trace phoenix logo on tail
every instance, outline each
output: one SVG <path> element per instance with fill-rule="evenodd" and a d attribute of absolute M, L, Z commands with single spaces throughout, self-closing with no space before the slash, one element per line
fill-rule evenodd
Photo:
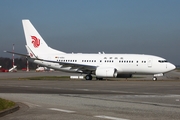
<path fill-rule="evenodd" d="M 32 43 L 35 48 L 36 48 L 40 46 L 40 39 L 39 39 L 35 36 L 31 36 L 32 40 Z"/>

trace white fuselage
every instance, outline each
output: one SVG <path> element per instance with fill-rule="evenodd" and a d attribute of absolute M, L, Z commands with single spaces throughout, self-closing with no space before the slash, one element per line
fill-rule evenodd
<path fill-rule="evenodd" d="M 168 62 L 163 58 L 156 56 L 151 55 L 129 54 L 75 54 L 70 54 L 57 50 L 54 49 L 48 46 L 47 44 L 32 24 L 29 20 L 25 19 L 26 20 L 22 20 L 23 27 L 26 40 L 26 47 L 28 54 L 27 56 L 30 61 L 40 65 L 59 70 L 63 71 L 74 72 L 78 72 L 87 74 L 85 78 L 87 80 L 92 80 L 92 78 L 91 74 L 95 74 L 97 79 L 101 78 L 100 79 L 104 77 L 118 77 L 118 75 L 123 74 L 153 74 L 154 76 L 161 75 L 174 69 L 176 69 L 174 65 Z"/>
<path fill-rule="evenodd" d="M 38 56 L 40 57 L 38 58 L 44 59 L 48 59 L 48 60 L 60 62 L 65 63 L 71 63 L 86 66 L 106 67 L 112 67 L 116 69 L 117 69 L 118 74 L 154 74 L 165 73 L 175 69 L 175 66 L 172 64 L 168 62 L 163 58 L 156 56 L 151 55 L 131 54 L 70 54 L 48 55 L 43 54 Z M 70 67 L 63 66 L 59 63 L 50 62 L 38 60 L 33 60 L 33 62 L 44 66 L 59 70 L 73 72 L 81 72 L 78 68 L 74 67 L 74 69 L 72 66 Z"/>

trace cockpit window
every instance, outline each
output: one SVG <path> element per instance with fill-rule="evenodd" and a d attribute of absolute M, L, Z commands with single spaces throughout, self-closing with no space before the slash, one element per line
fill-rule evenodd
<path fill-rule="evenodd" d="M 169 62 L 166 60 L 158 60 L 158 62 L 163 63 Z"/>

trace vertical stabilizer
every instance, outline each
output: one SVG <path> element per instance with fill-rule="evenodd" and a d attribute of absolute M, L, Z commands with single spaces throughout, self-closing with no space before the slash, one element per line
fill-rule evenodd
<path fill-rule="evenodd" d="M 46 44 L 46 43 L 41 36 L 34 27 L 29 20 L 25 19 L 26 20 L 22 20 L 23 27 L 26 41 L 27 46 L 30 48 L 33 53 L 37 55 L 42 54 L 63 54 L 65 53 L 54 49 L 53 49 Z M 29 50 L 27 50 L 28 52 L 29 54 Z"/>

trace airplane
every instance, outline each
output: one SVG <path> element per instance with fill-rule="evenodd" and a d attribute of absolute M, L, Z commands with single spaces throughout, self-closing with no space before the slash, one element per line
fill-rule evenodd
<path fill-rule="evenodd" d="M 22 20 L 22 21 L 26 42 L 25 48 L 27 49 L 28 55 L 7 51 L 5 51 L 5 52 L 26 56 L 29 61 L 35 63 L 39 65 L 58 70 L 62 71 L 71 72 L 75 72 L 79 73 L 86 74 L 85 79 L 88 80 L 92 80 L 92 75 L 96 76 L 96 79 L 110 78 L 114 78 L 124 76 L 133 77 L 131 76 L 136 74 L 141 75 L 153 75 L 153 80 L 157 80 L 157 76 L 162 76 L 166 73 L 175 69 L 176 67 L 165 59 L 164 58 L 152 55 L 138 54 L 107 54 L 103 52 L 103 53 L 94 54 L 76 53 L 66 53 L 62 51 L 57 50 L 50 47 L 47 44 L 32 24 L 28 19 L 27 19 Z"/>

